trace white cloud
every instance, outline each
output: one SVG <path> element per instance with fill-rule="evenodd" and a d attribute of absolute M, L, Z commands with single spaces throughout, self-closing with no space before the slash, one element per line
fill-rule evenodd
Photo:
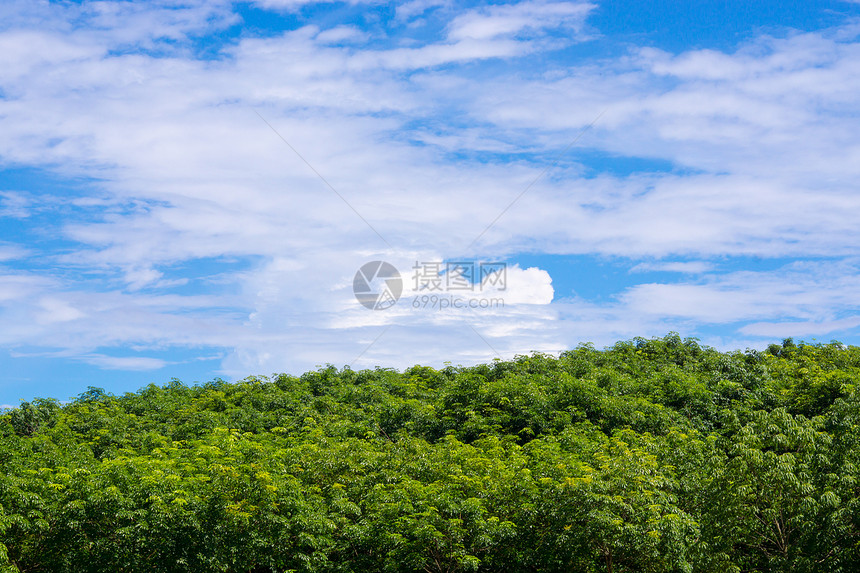
<path fill-rule="evenodd" d="M 338 26 L 336 27 L 322 31 L 314 38 L 319 42 L 327 44 L 329 43 L 352 42 L 358 42 L 368 39 L 368 34 L 353 26 Z"/>
<path fill-rule="evenodd" d="M 503 290 L 491 283 L 490 279 L 486 280 L 483 289 L 488 296 L 503 296 L 506 304 L 548 304 L 552 301 L 554 294 L 551 277 L 546 271 L 535 267 L 521 269 L 516 265 L 505 270 L 506 280 L 505 288 Z"/>
<path fill-rule="evenodd" d="M 304 6 L 314 4 L 329 4 L 338 2 L 339 0 L 254 0 L 253 3 L 260 7 L 265 9 L 287 11 L 296 11 Z M 354 5 L 365 4 L 370 4 L 381 3 L 380 0 L 346 0 L 346 3 Z"/>
<path fill-rule="evenodd" d="M 169 364 L 166 361 L 158 359 L 146 357 L 120 357 L 97 354 L 89 354 L 81 357 L 82 361 L 105 369 L 114 370 L 144 371 L 161 369 Z"/>
<path fill-rule="evenodd" d="M 113 356 L 97 353 L 82 354 L 65 351 L 56 352 L 24 353 L 12 351 L 11 356 L 17 358 L 25 357 L 30 358 L 49 358 L 72 359 L 104 369 L 109 370 L 138 371 L 148 371 L 161 369 L 171 363 L 160 359 L 148 357 L 123 357 Z"/>
<path fill-rule="evenodd" d="M 23 259 L 32 253 L 30 250 L 14 244 L 4 244 L 0 243 L 0 263 L 7 261 L 12 261 L 18 259 Z"/>
<path fill-rule="evenodd" d="M 24 193 L 12 191 L 0 191 L 0 217 L 6 217 L 20 219 L 28 218 L 31 214 L 31 200 Z"/>
<path fill-rule="evenodd" d="M 501 37 L 513 37 L 523 33 L 533 35 L 539 35 L 546 29 L 568 28 L 577 31 L 582 28 L 586 17 L 597 5 L 581 2 L 549 2 L 539 1 L 491 6 L 472 10 L 456 17 L 449 25 L 448 38 L 455 41 L 472 40 L 489 40 Z"/>
<path fill-rule="evenodd" d="M 661 262 L 645 262 L 637 264 L 628 271 L 631 273 L 654 272 L 673 272 L 689 274 L 701 274 L 710 271 L 714 269 L 714 265 L 710 263 L 702 261 L 665 261 Z"/>
<path fill-rule="evenodd" d="M 622 302 L 634 312 L 654 316 L 676 317 L 700 323 L 721 324 L 770 318 L 803 318 L 807 321 L 831 320 L 834 315 L 856 311 L 860 297 L 860 276 L 855 265 L 847 262 L 820 262 L 816 263 L 795 263 L 774 271 L 738 271 L 721 275 L 711 275 L 696 283 L 642 284 L 628 289 L 621 297 Z M 754 332 L 743 330 L 747 335 Z"/>
<path fill-rule="evenodd" d="M 452 4 L 451 0 L 411 0 L 397 5 L 396 10 L 397 19 L 410 19 L 423 14 L 432 9 L 443 7 L 450 7 Z"/>
<path fill-rule="evenodd" d="M 45 325 L 51 325 L 58 322 L 64 322 L 76 320 L 84 317 L 86 315 L 65 301 L 50 297 L 45 297 L 38 302 L 40 310 L 35 316 L 37 323 Z"/>

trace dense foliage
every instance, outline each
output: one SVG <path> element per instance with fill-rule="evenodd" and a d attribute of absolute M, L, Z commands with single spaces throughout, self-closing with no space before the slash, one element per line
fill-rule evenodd
<path fill-rule="evenodd" d="M 297 377 L 285 375 L 188 387 L 177 381 L 117 397 L 94 388 L 66 405 L 40 398 L 0 415 L 0 571 L 103 572 L 284 572 L 463 571 L 619 572 L 860 571 L 860 389 L 860 348 L 838 344 L 795 345 L 792 340 L 758 351 L 722 353 L 673 334 L 661 339 L 624 341 L 602 351 L 585 344 L 556 358 L 539 354 L 467 368 L 354 371 L 329 367 Z"/>

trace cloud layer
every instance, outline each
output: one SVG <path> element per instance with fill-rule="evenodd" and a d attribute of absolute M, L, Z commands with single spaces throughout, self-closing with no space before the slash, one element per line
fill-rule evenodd
<path fill-rule="evenodd" d="M 460 9 L 447 2 L 406 2 L 392 14 L 370 3 L 327 5 L 344 17 L 312 18 L 313 2 L 257 2 L 257 8 L 301 15 L 289 30 L 254 30 L 230 2 L 39 4 L 9 2 L 0 11 L 0 165 L 9 171 L 27 169 L 69 182 L 69 190 L 7 184 L 0 194 L 0 218 L 13 232 L 0 236 L 0 345 L 16 353 L 71 358 L 106 369 L 169 368 L 171 347 L 223 353 L 222 373 L 295 372 L 330 362 L 360 366 L 475 361 L 676 330 L 722 346 L 760 344 L 766 337 L 839 334 L 850 341 L 859 323 L 856 253 L 860 215 L 858 109 L 860 48 L 855 21 L 833 29 L 756 36 L 730 52 L 694 48 L 681 54 L 630 45 L 621 56 L 578 56 L 580 46 L 609 41 L 588 24 L 596 3 L 540 1 Z M 351 277 L 365 261 L 389 260 L 407 276 L 416 261 L 512 260 L 504 308 L 421 310 L 405 303 L 421 293 L 407 292 L 396 308 L 373 313 L 355 303 Z M 643 279 L 598 301 L 554 295 L 550 271 L 515 265 L 522 252 L 613 257 Z M 599 119 L 566 155 L 560 153 L 599 115 Z M 779 261 L 763 270 L 733 261 Z"/>

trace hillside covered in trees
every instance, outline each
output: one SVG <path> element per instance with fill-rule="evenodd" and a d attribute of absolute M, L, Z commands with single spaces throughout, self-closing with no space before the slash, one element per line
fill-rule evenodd
<path fill-rule="evenodd" d="M 451 572 L 460 571 L 621 572 L 860 571 L 860 348 L 838 344 L 795 345 L 790 339 L 763 352 L 719 352 L 673 334 L 662 339 L 626 341 L 601 351 L 585 344 L 556 358 L 538 354 L 471 367 L 354 370 L 329 367 L 297 377 L 286 375 L 189 386 L 177 381 L 116 397 L 94 388 L 66 405 L 40 398 L 0 415 L 0 570 L 27 572 Z"/>

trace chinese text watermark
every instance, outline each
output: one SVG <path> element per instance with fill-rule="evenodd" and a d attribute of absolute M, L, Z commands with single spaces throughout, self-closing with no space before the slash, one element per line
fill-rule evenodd
<path fill-rule="evenodd" d="M 499 293 L 507 290 L 507 262 L 453 261 L 416 261 L 412 268 L 412 286 L 414 294 L 411 305 L 415 309 L 488 309 L 504 307 L 504 299 L 499 296 L 489 297 L 478 297 L 476 293 Z M 353 283 L 353 291 L 358 301 L 367 308 L 373 310 L 384 310 L 395 305 L 403 293 L 403 280 L 398 270 L 391 264 L 384 261 L 374 261 L 365 264 L 357 271 Z"/>

